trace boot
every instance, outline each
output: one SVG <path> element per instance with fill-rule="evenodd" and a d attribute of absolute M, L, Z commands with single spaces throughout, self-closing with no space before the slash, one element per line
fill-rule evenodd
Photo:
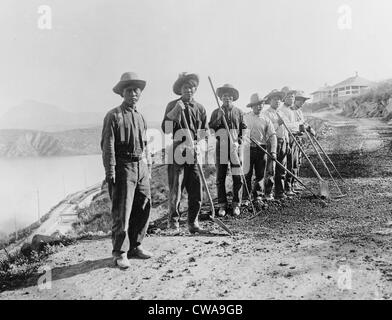
<path fill-rule="evenodd" d="M 238 204 L 233 204 L 233 214 L 234 216 L 238 216 L 242 213 L 241 212 L 240 208 Z"/>
<path fill-rule="evenodd" d="M 207 232 L 206 231 L 200 227 L 197 220 L 196 221 L 192 223 L 188 223 L 189 232 L 192 234 L 198 233 L 202 234 Z"/>
<path fill-rule="evenodd" d="M 220 217 L 224 217 L 226 214 L 226 209 L 224 207 L 220 207 L 218 212 L 218 216 Z"/>
<path fill-rule="evenodd" d="M 166 233 L 170 235 L 176 235 L 180 234 L 180 229 L 179 222 L 177 221 L 168 221 Z"/>
<path fill-rule="evenodd" d="M 130 250 L 128 253 L 128 258 L 134 257 L 142 259 L 148 259 L 152 257 L 153 255 L 152 253 L 146 250 L 140 245 L 139 246 L 135 248 Z"/>
<path fill-rule="evenodd" d="M 288 198 L 286 197 L 288 196 L 284 193 L 278 193 L 280 194 L 276 194 L 275 197 L 275 198 L 279 200 L 284 199 Z"/>
<path fill-rule="evenodd" d="M 122 255 L 115 255 L 113 256 L 113 260 L 114 264 L 120 268 L 121 269 L 126 269 L 130 267 L 130 263 L 127 257 L 127 254 L 125 253 L 120 254 Z"/>
<path fill-rule="evenodd" d="M 273 194 L 271 193 L 267 193 L 265 196 L 265 200 L 268 201 L 273 201 L 274 199 Z"/>

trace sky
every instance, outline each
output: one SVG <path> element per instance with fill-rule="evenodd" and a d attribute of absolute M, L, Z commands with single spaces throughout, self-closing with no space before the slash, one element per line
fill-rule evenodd
<path fill-rule="evenodd" d="M 171 88 L 179 73 L 185 71 L 199 74 L 201 80 L 195 98 L 206 107 L 209 114 L 217 107 L 207 77 L 211 76 L 216 88 L 228 82 L 241 92 L 236 105 L 245 109 L 252 93 L 257 92 L 263 96 L 273 89 L 287 86 L 310 93 L 325 83 L 332 85 L 358 73 L 362 77 L 375 81 L 392 78 L 392 19 L 390 19 L 392 4 L 391 0 L 276 0 L 272 1 L 244 0 L 75 0 L 2 0 L 0 4 L 0 115 L 10 108 L 26 100 L 34 100 L 52 104 L 70 111 L 95 111 L 103 113 L 120 104 L 121 97 L 113 93 L 112 89 L 124 71 L 133 71 L 148 82 L 139 103 L 139 108 L 149 121 L 161 121 L 167 103 L 176 98 Z M 52 16 L 52 29 L 39 29 L 38 24 L 43 15 L 37 9 L 42 5 L 50 6 Z M 346 18 L 342 29 L 342 14 L 347 17 L 347 10 L 342 13 L 342 6 L 351 10 L 351 26 Z"/>

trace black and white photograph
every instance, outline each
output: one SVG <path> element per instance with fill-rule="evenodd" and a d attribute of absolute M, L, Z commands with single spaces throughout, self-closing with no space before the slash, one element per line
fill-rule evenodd
<path fill-rule="evenodd" d="M 248 317 L 246 300 L 392 300 L 392 2 L 388 0 L 142 0 L 19 0 L 0 0 L 0 300 L 116 300 L 139 301 L 143 318 Z"/>

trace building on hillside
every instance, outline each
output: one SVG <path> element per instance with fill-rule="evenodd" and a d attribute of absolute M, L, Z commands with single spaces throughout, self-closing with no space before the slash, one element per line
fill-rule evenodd
<path fill-rule="evenodd" d="M 327 83 L 325 83 L 325 85 L 314 92 L 310 93 L 313 97 L 313 102 L 330 101 L 331 101 L 333 88 L 332 87 L 327 85 Z"/>
<path fill-rule="evenodd" d="M 336 84 L 332 86 L 325 86 L 310 94 L 313 96 L 313 102 L 321 102 L 332 103 L 343 102 L 350 98 L 354 96 L 362 93 L 374 84 L 373 82 L 364 78 L 360 77 L 356 71 L 356 75 Z"/>

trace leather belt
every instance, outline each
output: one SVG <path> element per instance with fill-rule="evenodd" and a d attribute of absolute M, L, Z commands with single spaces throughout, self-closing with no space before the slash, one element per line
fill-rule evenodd
<path fill-rule="evenodd" d="M 250 146 L 252 150 L 253 149 L 260 150 L 261 152 L 261 149 L 256 145 L 252 145 Z M 260 144 L 261 147 L 265 149 L 267 148 L 267 146 L 263 144 Z"/>
<path fill-rule="evenodd" d="M 128 152 L 118 154 L 118 158 L 132 162 L 137 162 L 143 159 L 142 155 L 136 155 Z"/>

